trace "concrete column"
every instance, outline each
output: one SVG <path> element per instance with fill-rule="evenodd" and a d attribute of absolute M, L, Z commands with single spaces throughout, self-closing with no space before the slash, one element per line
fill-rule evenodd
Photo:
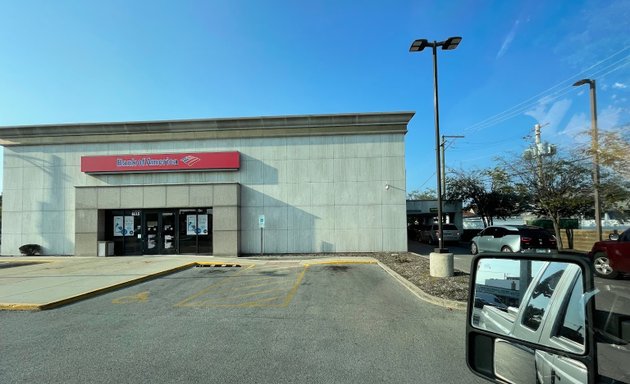
<path fill-rule="evenodd" d="M 454 275 L 454 262 L 453 253 L 441 253 L 432 252 L 430 255 L 430 276 L 435 277 L 450 277 Z"/>

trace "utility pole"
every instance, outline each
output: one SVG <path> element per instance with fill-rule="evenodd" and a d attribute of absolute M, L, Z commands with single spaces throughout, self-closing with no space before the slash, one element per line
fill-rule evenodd
<path fill-rule="evenodd" d="M 524 155 L 525 159 L 531 160 L 535 158 L 537 165 L 538 180 L 537 181 L 538 186 L 540 187 L 544 185 L 543 158 L 545 156 L 550 156 L 556 154 L 556 149 L 555 145 L 552 145 L 541 140 L 541 128 L 545 125 L 535 124 L 534 128 L 535 134 L 535 145 L 525 150 Z"/>
<path fill-rule="evenodd" d="M 600 242 L 602 239 L 601 208 L 600 195 L 599 191 L 600 187 L 599 154 L 597 118 L 596 91 L 596 81 L 593 79 L 583 79 L 573 84 L 575 86 L 579 86 L 589 84 L 590 92 L 591 122 L 591 132 L 593 164 L 593 175 L 595 215 L 595 222 L 597 238 Z"/>
<path fill-rule="evenodd" d="M 465 136 L 458 135 L 452 136 L 446 135 L 442 135 L 442 141 L 440 146 L 441 148 L 441 154 L 442 176 L 442 190 L 443 198 L 445 198 L 447 193 L 446 192 L 446 175 L 445 158 L 446 142 L 445 138 L 464 138 Z"/>

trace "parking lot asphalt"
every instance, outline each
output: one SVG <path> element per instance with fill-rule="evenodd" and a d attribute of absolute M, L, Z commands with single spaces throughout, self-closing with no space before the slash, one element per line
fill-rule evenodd
<path fill-rule="evenodd" d="M 41 310 L 50 309 L 85 299 L 100 294 L 118 289 L 186 269 L 201 265 L 232 267 L 247 267 L 268 262 L 264 260 L 229 257 L 223 258 L 204 256 L 178 256 L 93 257 L 0 257 L 0 310 Z M 288 258 L 284 261 L 303 265 L 332 264 L 378 264 L 375 259 L 367 257 L 333 258 L 298 260 Z"/>

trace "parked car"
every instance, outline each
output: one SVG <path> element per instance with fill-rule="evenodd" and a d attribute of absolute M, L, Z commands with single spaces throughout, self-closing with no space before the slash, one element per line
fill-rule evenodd
<path fill-rule="evenodd" d="M 432 224 L 434 225 L 427 226 L 423 229 L 421 241 L 431 244 L 437 244 L 439 240 L 439 224 Z M 448 224 L 444 223 L 446 224 L 442 224 L 444 237 L 444 242 L 459 242 L 461 238 L 461 232 L 456 225 L 452 224 Z"/>
<path fill-rule="evenodd" d="M 601 277 L 608 278 L 615 278 L 621 273 L 630 273 L 630 228 L 619 235 L 617 240 L 609 240 L 596 242 L 589 253 L 589 256 L 593 263 L 595 274 Z"/>
<path fill-rule="evenodd" d="M 555 236 L 543 228 L 533 226 L 521 225 L 507 225 L 505 226 L 491 226 L 486 228 L 471 240 L 470 250 L 473 255 L 482 252 L 522 252 L 551 253 L 557 251 L 557 242 Z"/>

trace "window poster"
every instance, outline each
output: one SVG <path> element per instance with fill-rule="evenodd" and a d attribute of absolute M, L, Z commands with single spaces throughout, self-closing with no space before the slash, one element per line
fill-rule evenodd
<path fill-rule="evenodd" d="M 197 215 L 187 215 L 187 235 L 208 235 L 208 215 L 202 214 Z"/>
<path fill-rule="evenodd" d="M 198 215 L 198 224 L 197 233 L 201 235 L 207 235 L 208 233 L 208 215 L 207 215 L 202 214 Z"/>
<path fill-rule="evenodd" d="M 134 216 L 114 216 L 114 236 L 134 236 Z"/>
<path fill-rule="evenodd" d="M 187 235 L 196 235 L 197 233 L 197 215 L 187 215 Z"/>

